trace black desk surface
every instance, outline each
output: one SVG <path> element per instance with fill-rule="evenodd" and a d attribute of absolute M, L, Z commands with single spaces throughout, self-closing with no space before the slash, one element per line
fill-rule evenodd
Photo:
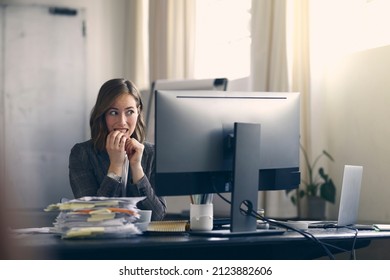
<path fill-rule="evenodd" d="M 288 231 L 280 235 L 235 237 L 223 238 L 195 236 L 185 233 L 163 235 L 165 234 L 142 235 L 124 239 L 98 239 L 64 240 L 53 234 L 30 234 L 18 236 L 14 249 L 22 259 L 146 259 L 223 259 L 311 259 L 326 256 L 325 251 L 321 245 L 295 232 Z M 334 255 L 343 251 L 339 248 L 349 251 L 352 249 L 355 232 L 349 229 L 309 229 L 310 233 L 323 242 L 332 245 L 328 247 Z M 390 232 L 378 232 L 371 230 L 360 230 L 355 245 L 355 250 L 369 245 L 372 239 L 390 239 Z"/>
<path fill-rule="evenodd" d="M 216 259 L 221 260 L 226 259 L 310 259 L 327 257 L 325 250 L 321 245 L 308 239 L 296 232 L 288 231 L 280 235 L 236 237 L 225 238 L 194 236 L 186 233 L 171 235 L 160 234 L 156 235 L 142 235 L 124 239 L 98 239 L 64 240 L 53 234 L 35 234 L 19 235 L 12 240 L 15 259 L 141 259 L 165 259 L 169 260 L 180 259 Z M 353 246 L 355 231 L 348 229 L 330 229 L 309 229 L 308 232 L 313 233 L 317 239 L 330 245 L 329 250 L 334 254 L 339 254 L 343 250 L 350 251 Z M 10 228 L 46 227 L 51 225 L 58 213 L 44 213 L 38 210 L 10 213 L 16 218 L 12 220 L 17 223 L 11 224 Z M 390 231 L 377 232 L 373 230 L 359 230 L 356 242 L 355 249 L 368 247 L 371 241 L 390 239 Z"/>

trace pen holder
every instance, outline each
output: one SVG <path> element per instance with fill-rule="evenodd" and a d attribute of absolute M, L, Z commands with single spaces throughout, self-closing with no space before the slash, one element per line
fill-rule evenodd
<path fill-rule="evenodd" d="M 190 229 L 192 230 L 201 231 L 205 231 L 212 230 L 213 228 L 213 204 L 191 204 L 190 207 Z"/>

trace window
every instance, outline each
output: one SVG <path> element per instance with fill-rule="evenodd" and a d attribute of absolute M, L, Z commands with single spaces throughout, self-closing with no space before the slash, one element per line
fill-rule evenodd
<path fill-rule="evenodd" d="M 226 77 L 230 80 L 245 77 L 250 75 L 250 59 L 251 37 L 250 31 L 251 15 L 251 0 L 196 0 L 196 22 L 194 72 L 194 78 L 198 79 L 203 78 Z"/>

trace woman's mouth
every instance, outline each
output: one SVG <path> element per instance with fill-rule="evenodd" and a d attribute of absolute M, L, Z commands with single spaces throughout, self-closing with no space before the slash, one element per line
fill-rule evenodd
<path fill-rule="evenodd" d="M 125 134 L 130 130 L 126 128 L 114 128 L 114 131 L 119 131 L 123 133 L 124 134 Z"/>

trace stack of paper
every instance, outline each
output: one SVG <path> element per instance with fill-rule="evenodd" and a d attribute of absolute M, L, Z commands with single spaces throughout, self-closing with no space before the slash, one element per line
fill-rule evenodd
<path fill-rule="evenodd" d="M 137 222 L 139 218 L 139 210 L 135 205 L 145 197 L 122 197 L 118 198 L 96 197 L 82 197 L 84 198 L 69 200 L 64 200 L 60 203 L 49 205 L 44 211 L 60 211 L 53 225 L 56 233 L 63 238 L 125 238 L 140 234 L 145 226 Z"/>

